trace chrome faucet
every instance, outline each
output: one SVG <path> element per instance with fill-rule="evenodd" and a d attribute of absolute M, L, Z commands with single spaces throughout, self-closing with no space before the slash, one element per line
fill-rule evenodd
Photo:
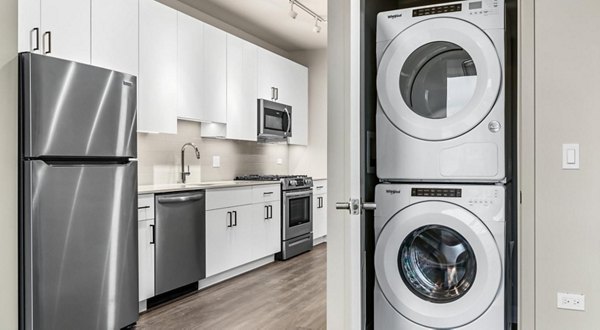
<path fill-rule="evenodd" d="M 181 175 L 182 183 L 185 183 L 186 181 L 187 176 L 191 174 L 190 170 L 189 169 L 189 164 L 186 172 L 185 168 L 185 163 L 184 165 L 185 157 L 185 149 L 188 145 L 189 146 L 193 147 L 195 150 L 196 158 L 200 160 L 200 153 L 199 149 L 196 144 L 192 143 L 187 143 L 182 146 L 181 151 Z"/>

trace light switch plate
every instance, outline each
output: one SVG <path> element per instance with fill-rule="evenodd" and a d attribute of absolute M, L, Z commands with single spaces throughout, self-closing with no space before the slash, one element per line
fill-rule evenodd
<path fill-rule="evenodd" d="M 580 151 L 579 144 L 562 144 L 562 169 L 568 169 L 572 170 L 580 168 Z"/>
<path fill-rule="evenodd" d="M 212 157 L 212 167 L 215 168 L 219 168 L 220 166 L 220 156 L 216 155 Z"/>
<path fill-rule="evenodd" d="M 582 294 L 577 294 L 557 292 L 557 308 L 562 309 L 567 309 L 574 310 L 585 311 L 585 296 Z"/>
<path fill-rule="evenodd" d="M 283 163 L 283 162 L 282 158 L 277 158 L 276 162 L 278 165 L 282 165 Z"/>

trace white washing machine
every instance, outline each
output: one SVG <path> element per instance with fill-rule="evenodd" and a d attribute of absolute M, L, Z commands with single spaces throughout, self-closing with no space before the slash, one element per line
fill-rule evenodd
<path fill-rule="evenodd" d="M 405 185 L 401 184 L 379 184 L 376 189 L 375 232 L 376 236 L 375 263 L 376 281 L 374 295 L 374 327 L 379 330 L 401 329 L 406 330 L 443 329 L 478 330 L 503 330 L 505 321 L 504 302 L 505 186 L 448 185 L 432 184 Z"/>
<path fill-rule="evenodd" d="M 505 138 L 504 53 L 505 49 L 504 4 L 502 0 L 477 0 L 456 2 L 440 5 L 412 8 L 379 13 L 377 21 L 377 88 L 378 102 L 376 118 L 377 128 L 377 176 L 383 180 L 419 181 L 498 182 L 505 180 Z"/>

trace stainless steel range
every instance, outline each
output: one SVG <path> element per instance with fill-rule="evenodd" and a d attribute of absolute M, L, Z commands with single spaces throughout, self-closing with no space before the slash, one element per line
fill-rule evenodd
<path fill-rule="evenodd" d="M 281 235 L 282 241 L 281 252 L 276 255 L 276 259 L 285 260 L 305 252 L 312 250 L 313 242 L 313 206 L 312 204 L 313 194 L 312 190 L 313 182 L 312 178 L 305 175 L 249 175 L 245 176 L 236 177 L 235 180 L 263 181 L 279 181 L 281 185 L 282 204 L 281 211 L 282 230 Z"/>

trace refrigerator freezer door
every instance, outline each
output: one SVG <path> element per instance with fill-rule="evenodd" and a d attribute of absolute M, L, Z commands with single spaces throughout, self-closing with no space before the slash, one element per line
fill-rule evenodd
<path fill-rule="evenodd" d="M 23 257 L 25 270 L 24 287 L 25 329 L 117 329 L 136 322 L 138 318 L 137 194 L 137 163 L 88 165 L 50 164 L 38 160 L 24 162 Z"/>
<path fill-rule="evenodd" d="M 136 157 L 137 144 L 136 135 L 136 87 L 137 81 L 135 76 L 92 66 L 50 57 L 23 52 L 20 56 L 21 94 L 21 116 L 23 123 L 23 157 L 71 157 L 75 158 L 86 157 Z"/>

